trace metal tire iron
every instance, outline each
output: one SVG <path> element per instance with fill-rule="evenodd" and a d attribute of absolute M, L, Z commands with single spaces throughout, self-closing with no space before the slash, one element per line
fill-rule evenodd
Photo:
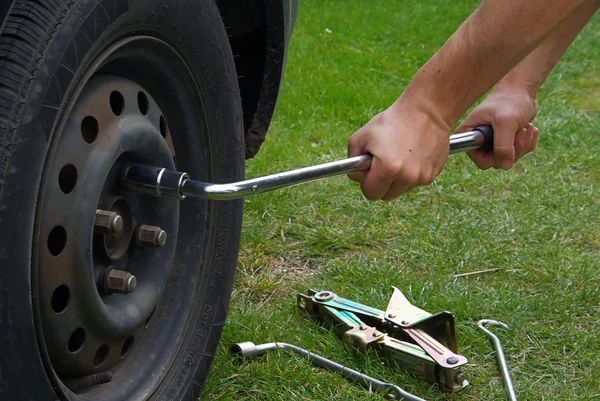
<path fill-rule="evenodd" d="M 327 316 L 347 327 L 343 337 L 345 341 L 360 349 L 369 347 L 378 349 L 393 362 L 410 370 L 447 391 L 457 391 L 469 385 L 458 368 L 466 363 L 466 358 L 456 354 L 453 314 L 446 312 L 432 316 L 418 308 L 412 306 L 399 291 L 395 290 L 387 313 L 339 298 L 330 292 L 313 293 L 311 297 L 299 295 L 299 306 L 303 298 L 306 302 L 306 310 L 311 314 Z M 158 197 L 168 197 L 182 200 L 187 197 L 217 200 L 232 200 L 329 177 L 368 170 L 373 156 L 366 154 L 359 156 L 242 181 L 220 184 L 192 180 L 187 173 L 169 170 L 161 167 L 139 164 L 126 165 L 122 171 L 122 185 L 126 190 Z M 292 345 L 283 343 L 273 343 L 256 346 L 251 343 L 241 343 L 236 350 L 244 356 L 251 357 L 279 348 L 288 349 L 311 360 L 314 364 L 339 372 L 345 377 L 353 379 L 378 391 L 387 393 L 390 398 L 418 401 L 423 400 L 405 392 L 397 386 L 382 382 Z M 449 142 L 449 154 L 479 149 L 489 151 L 493 149 L 493 131 L 491 126 L 481 126 L 470 131 L 452 135 Z M 388 331 L 387 335 L 377 328 L 382 324 Z"/>
<path fill-rule="evenodd" d="M 483 319 L 477 322 L 477 326 L 487 335 L 491 342 L 496 353 L 496 356 L 501 373 L 505 385 L 508 401 L 517 401 L 517 399 L 513 384 L 511 379 L 506 360 L 499 338 L 484 326 L 498 326 L 506 329 L 510 328 L 505 323 L 494 320 Z"/>
<path fill-rule="evenodd" d="M 245 359 L 254 359 L 266 353 L 277 349 L 288 350 L 308 360 L 316 366 L 324 368 L 328 370 L 340 373 L 343 377 L 359 384 L 371 391 L 384 394 L 387 399 L 395 400 L 418 401 L 424 401 L 423 399 L 407 392 L 403 390 L 398 386 L 390 383 L 383 382 L 349 368 L 294 345 L 280 342 L 268 343 L 256 345 L 251 342 L 244 342 L 233 345 L 230 350 L 231 354 L 239 356 Z"/>
<path fill-rule="evenodd" d="M 138 164 L 132 164 L 125 167 L 123 175 L 123 185 L 127 190 L 159 197 L 168 197 L 182 199 L 187 197 L 217 200 L 232 200 L 320 179 L 370 169 L 372 155 L 363 155 L 266 176 L 242 181 L 223 184 L 216 184 L 192 180 L 187 173 L 168 170 L 161 167 Z M 449 150 L 450 154 L 476 149 L 489 150 L 493 149 L 493 129 L 489 126 L 480 126 L 471 131 L 452 135 L 450 139 Z"/>
<path fill-rule="evenodd" d="M 317 320 L 333 325 L 337 335 L 348 345 L 360 351 L 373 350 L 389 365 L 399 367 L 430 383 L 438 385 L 441 390 L 447 392 L 456 392 L 470 385 L 459 368 L 468 362 L 464 356 L 457 354 L 457 346 L 454 319 L 454 315 L 449 312 L 441 312 L 433 315 L 411 304 L 396 287 L 385 312 L 338 296 L 331 291 L 310 291 L 309 295 L 297 294 L 298 306 Z"/>

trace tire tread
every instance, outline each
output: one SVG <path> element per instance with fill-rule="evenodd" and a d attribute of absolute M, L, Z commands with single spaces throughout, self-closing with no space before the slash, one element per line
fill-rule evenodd
<path fill-rule="evenodd" d="M 51 0 L 16 0 L 11 8 L 0 33 L 0 80 L 2 84 L 0 88 L 0 135 L 0 141 L 3 145 L 0 149 L 0 204 L 1 206 L 4 190 L 4 183 L 11 157 L 11 149 L 16 139 L 16 132 L 32 82 L 38 71 L 46 50 L 54 36 L 61 26 L 61 22 L 75 0 L 70 0 L 62 2 Z"/>

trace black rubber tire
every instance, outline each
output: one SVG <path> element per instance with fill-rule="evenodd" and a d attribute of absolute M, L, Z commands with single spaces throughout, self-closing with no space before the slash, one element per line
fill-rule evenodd
<path fill-rule="evenodd" d="M 209 0 L 16 0 L 0 32 L 0 400 L 65 400 L 43 360 L 43 349 L 35 332 L 35 296 L 32 292 L 32 239 L 35 233 L 36 206 L 46 156 L 53 141 L 58 134 L 55 129 L 70 95 L 95 56 L 115 41 L 133 33 L 157 36 L 177 50 L 184 59 L 197 85 L 199 98 L 204 109 L 210 153 L 211 179 L 218 182 L 241 179 L 244 175 L 244 149 L 241 105 L 234 63 L 225 29 L 215 4 Z M 180 339 L 180 348 L 172 365 L 165 368 L 167 372 L 159 386 L 143 400 L 196 400 L 207 375 L 225 320 L 232 288 L 240 240 L 243 200 L 231 202 L 216 202 L 211 207 L 211 230 L 204 235 L 211 236 L 211 249 L 206 249 L 205 265 L 201 276 L 188 278 L 196 281 L 200 293 L 186 332 Z"/>

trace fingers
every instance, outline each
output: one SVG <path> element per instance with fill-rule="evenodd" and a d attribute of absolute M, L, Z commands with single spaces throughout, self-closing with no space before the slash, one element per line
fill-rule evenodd
<path fill-rule="evenodd" d="M 539 135 L 539 130 L 530 123 L 526 127 L 519 131 L 515 137 L 515 155 L 517 160 L 534 150 L 537 144 L 537 140 Z"/>
<path fill-rule="evenodd" d="M 361 188 L 365 196 L 369 200 L 378 200 L 383 198 L 388 192 L 394 182 L 401 183 L 406 180 L 401 177 L 397 177 L 398 172 L 401 171 L 402 166 L 389 163 L 384 163 L 378 158 L 374 157 L 372 161 L 371 167 L 364 177 L 361 183 Z"/>
<path fill-rule="evenodd" d="M 532 146 L 531 150 L 533 150 L 536 148 L 539 136 L 539 129 L 536 127 L 534 127 L 533 135 Z"/>
<path fill-rule="evenodd" d="M 463 132 L 479 125 L 492 125 L 494 129 L 494 147 L 493 152 L 469 151 L 469 156 L 480 169 L 496 168 L 506 170 L 510 169 L 516 161 L 534 149 L 536 145 L 539 132 L 531 123 L 536 117 L 539 111 L 536 99 L 529 93 L 521 88 L 509 86 L 497 86 L 486 98 L 486 99 L 473 110 L 459 127 L 459 131 Z"/>
<path fill-rule="evenodd" d="M 402 161 L 395 162 L 385 161 L 373 157 L 370 171 L 362 173 L 361 188 L 365 196 L 369 200 L 377 200 L 392 201 L 415 188 L 421 186 L 430 185 L 435 179 L 439 173 L 441 168 L 431 167 L 425 167 L 413 158 L 402 159 Z"/>
<path fill-rule="evenodd" d="M 360 155 L 365 153 L 365 143 L 367 138 L 368 132 L 363 126 L 349 138 L 348 145 L 348 157 L 352 157 Z"/>
<path fill-rule="evenodd" d="M 419 177 L 419 171 L 411 172 L 409 167 L 405 165 L 403 157 L 395 152 L 389 152 L 389 148 L 383 148 L 386 150 L 378 150 L 374 152 L 368 147 L 370 142 L 374 142 L 373 137 L 381 134 L 382 130 L 373 124 L 368 124 L 350 137 L 348 144 L 348 157 L 352 157 L 367 153 L 373 153 L 370 169 L 366 171 L 357 172 L 349 174 L 348 177 L 352 180 L 360 183 L 362 191 L 368 200 L 393 200 L 408 190 Z"/>
<path fill-rule="evenodd" d="M 495 163 L 494 167 L 504 170 L 509 170 L 513 165 L 515 161 L 515 136 L 517 133 L 517 128 L 508 122 L 498 122 L 494 128 L 494 147 L 493 152 Z"/>
<path fill-rule="evenodd" d="M 495 161 L 493 152 L 489 152 L 476 150 L 472 150 L 467 152 L 467 154 L 472 161 L 476 164 L 476 166 L 482 170 L 486 170 L 490 168 L 495 166 Z"/>
<path fill-rule="evenodd" d="M 514 154 L 514 158 L 512 165 L 518 160 L 535 149 L 536 148 L 540 130 L 529 122 L 525 127 L 519 130 L 514 136 L 512 153 Z M 485 170 L 493 167 L 506 169 L 499 164 L 495 152 L 471 151 L 466 152 L 471 159 L 480 169 Z"/>
<path fill-rule="evenodd" d="M 360 183 L 362 191 L 366 199 L 391 201 L 415 187 L 429 184 L 442 169 L 448 156 L 449 138 L 449 128 L 432 119 L 429 113 L 417 114 L 413 108 L 398 107 L 390 108 L 374 117 L 363 127 L 350 137 L 348 144 L 348 156 L 352 157 L 367 153 L 372 155 L 370 169 L 366 171 L 349 174 L 349 178 Z"/>
<path fill-rule="evenodd" d="M 348 142 L 348 151 L 347 153 L 349 158 L 352 157 L 361 155 L 365 153 L 365 143 L 368 133 L 364 128 L 364 127 L 351 136 Z M 355 172 L 347 175 L 352 180 L 360 183 L 364 178 L 366 173 L 365 171 Z"/>
<path fill-rule="evenodd" d="M 532 126 L 528 126 L 518 131 L 515 137 L 514 148 L 515 146 L 515 161 L 519 159 L 525 155 L 528 151 L 528 145 L 531 141 L 533 128 Z"/>
<path fill-rule="evenodd" d="M 384 201 L 390 202 L 396 199 L 402 195 L 412 190 L 415 186 L 411 185 L 398 183 L 396 182 L 391 186 L 389 191 L 380 199 Z"/>
<path fill-rule="evenodd" d="M 382 200 L 387 201 L 392 201 L 404 194 L 408 192 L 417 186 L 416 181 L 416 174 L 412 173 L 407 174 L 405 173 L 397 180 L 392 183 L 385 194 L 381 198 Z"/>
<path fill-rule="evenodd" d="M 401 179 L 396 181 L 390 186 L 388 191 L 381 199 L 385 201 L 392 201 L 419 186 L 431 185 L 439 173 L 437 170 L 423 170 L 413 169 L 412 172 L 407 173 L 405 172 Z"/>
<path fill-rule="evenodd" d="M 356 172 L 348 174 L 348 179 L 349 177 L 352 181 L 360 183 L 362 182 L 366 174 L 366 172 L 362 171 L 358 171 L 360 172 Z"/>

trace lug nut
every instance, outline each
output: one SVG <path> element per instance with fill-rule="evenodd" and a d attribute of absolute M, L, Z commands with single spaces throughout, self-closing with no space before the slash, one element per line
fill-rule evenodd
<path fill-rule="evenodd" d="M 167 233 L 159 227 L 147 225 L 142 225 L 138 228 L 136 238 L 138 247 L 151 247 L 155 248 L 165 246 L 167 239 Z"/>
<path fill-rule="evenodd" d="M 115 293 L 127 294 L 134 291 L 137 285 L 137 280 L 135 276 L 127 272 L 115 269 L 111 269 L 107 275 L 106 284 L 106 288 L 108 292 Z"/>
<path fill-rule="evenodd" d="M 117 236 L 121 235 L 123 228 L 123 220 L 121 216 L 117 213 L 112 211 L 107 211 L 98 209 L 96 212 L 95 225 L 98 228 L 104 231 L 105 233 L 109 233 Z"/>

